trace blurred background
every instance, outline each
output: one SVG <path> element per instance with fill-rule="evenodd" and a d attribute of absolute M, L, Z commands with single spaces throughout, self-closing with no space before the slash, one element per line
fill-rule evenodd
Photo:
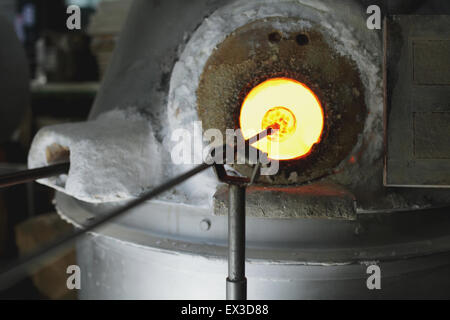
<path fill-rule="evenodd" d="M 131 0 L 0 0 L 0 13 L 2 45 L 0 55 L 9 55 L 0 62 L 0 95 L 3 100 L 0 115 L 0 175 L 26 168 L 28 150 L 34 135 L 42 127 L 54 124 L 86 120 L 100 83 L 116 43 L 119 31 L 127 15 Z M 64 233 L 72 228 L 58 217 L 52 204 L 53 190 L 35 183 L 0 189 L 0 264 L 13 259 Z M 67 265 L 75 264 L 75 255 L 73 251 L 6 292 L 0 292 L 0 299 L 76 299 L 76 292 L 67 290 L 65 269 Z M 65 24 L 69 15 L 66 11 L 68 5 L 78 5 L 81 9 L 81 30 L 68 30 Z M 12 46 L 17 42 L 17 49 Z"/>

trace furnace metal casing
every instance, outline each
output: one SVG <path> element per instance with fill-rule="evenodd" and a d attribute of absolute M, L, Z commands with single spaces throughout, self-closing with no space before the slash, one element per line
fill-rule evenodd
<path fill-rule="evenodd" d="M 450 242 L 448 210 L 416 210 L 411 209 L 400 212 L 360 211 L 355 220 L 345 220 L 298 218 L 263 218 L 251 216 L 247 218 L 247 270 L 249 299 L 415 298 L 448 298 L 450 294 Z M 213 215 L 213 210 L 180 203 L 151 202 L 130 212 L 127 216 L 79 241 L 77 248 L 78 261 L 82 272 L 82 286 L 80 298 L 87 299 L 225 299 L 226 255 L 226 217 Z M 204 19 L 228 1 L 175 1 L 153 2 L 141 0 L 134 3 L 120 41 L 91 114 L 91 119 L 110 108 L 125 107 L 132 104 L 145 109 L 149 104 L 153 106 L 149 111 L 154 128 L 160 126 L 159 115 L 164 114 L 171 70 L 179 54 L 180 46 Z M 91 205 L 58 192 L 55 206 L 64 218 L 79 228 L 116 204 Z M 382 272 L 382 290 L 367 289 L 367 265 L 378 264 Z M 300 5 L 310 6 L 309 1 L 299 1 Z"/>
<path fill-rule="evenodd" d="M 247 259 L 248 299 L 336 299 L 443 298 L 448 297 L 450 262 L 448 228 L 450 224 L 450 218 L 445 210 L 437 211 L 385 214 L 368 214 L 358 221 L 346 221 L 311 219 L 266 219 L 247 217 Z M 78 262 L 82 270 L 81 299 L 225 299 L 225 277 L 227 271 L 226 250 L 227 237 L 226 216 L 212 216 L 208 210 L 175 204 L 151 203 L 135 210 L 128 216 L 94 234 L 87 236 L 77 244 Z M 79 227 L 86 223 L 102 211 L 94 206 L 83 204 L 63 194 L 57 194 L 57 207 L 60 212 L 70 212 L 70 221 Z M 377 264 L 382 270 L 381 290 L 368 290 L 367 285 L 367 266 Z"/>

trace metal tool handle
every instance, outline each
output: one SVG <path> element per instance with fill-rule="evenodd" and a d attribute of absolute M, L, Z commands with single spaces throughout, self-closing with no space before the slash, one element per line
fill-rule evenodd
<path fill-rule="evenodd" d="M 246 218 L 245 207 L 245 197 L 246 189 L 245 185 L 231 185 L 229 187 L 229 201 L 228 224 L 228 244 L 229 248 L 228 257 L 228 275 L 226 289 L 226 296 L 227 300 L 247 300 L 247 281 L 245 275 L 245 222 Z"/>
<path fill-rule="evenodd" d="M 35 180 L 68 173 L 70 167 L 70 163 L 66 162 L 64 163 L 55 164 L 44 167 L 26 170 L 16 172 L 3 175 L 0 176 L 0 188 L 8 187 L 29 182 L 35 181 Z"/>

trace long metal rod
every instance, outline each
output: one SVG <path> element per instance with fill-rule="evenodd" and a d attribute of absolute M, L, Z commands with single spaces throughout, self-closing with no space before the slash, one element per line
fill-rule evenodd
<path fill-rule="evenodd" d="M 229 187 L 229 201 L 228 224 L 228 277 L 226 280 L 226 296 L 227 300 L 247 300 L 247 281 L 245 275 L 245 222 L 246 218 L 245 205 L 246 188 L 245 185 L 231 185 Z"/>
<path fill-rule="evenodd" d="M 104 224 L 112 220 L 117 218 L 129 210 L 142 204 L 147 201 L 179 184 L 212 166 L 204 163 L 181 175 L 170 180 L 158 187 L 144 194 L 140 197 L 119 208 L 114 210 L 110 213 L 96 219 L 91 224 L 87 225 L 82 229 L 78 229 L 66 236 L 56 240 L 31 254 L 24 257 L 4 268 L 0 273 L 0 290 L 4 290 L 10 287 L 16 283 L 26 274 L 46 265 L 50 260 L 55 259 L 57 254 L 62 252 L 70 247 L 77 238 L 88 232 L 98 228 Z"/>
<path fill-rule="evenodd" d="M 20 171 L 7 174 L 3 175 L 0 175 L 0 188 L 3 188 L 34 181 L 40 179 L 58 175 L 61 174 L 67 174 L 69 170 L 70 166 L 69 162 L 62 163 L 51 165 L 44 167 Z M 264 138 L 269 135 L 273 134 L 278 128 L 277 126 L 272 126 L 264 130 L 247 140 L 253 143 Z"/>
<path fill-rule="evenodd" d="M 213 164 L 204 163 L 181 175 L 174 178 L 123 206 L 95 220 L 90 224 L 48 244 L 32 253 L 23 257 L 1 269 L 0 274 L 0 291 L 11 287 L 28 273 L 43 267 L 50 261 L 57 258 L 58 254 L 68 249 L 76 239 L 88 232 L 98 228 L 125 213 L 129 210 L 168 190 L 212 166 Z M 245 187 L 232 185 L 230 189 L 230 203 L 237 203 L 236 208 L 230 211 L 229 217 L 229 241 L 230 249 L 229 276 L 227 280 L 227 298 L 230 291 L 230 299 L 246 299 L 245 258 Z M 0 187 L 13 185 L 68 172 L 71 163 L 62 163 L 46 167 L 28 170 L 3 176 L 0 176 Z M 246 141 L 261 139 L 274 133 L 277 128 L 270 127 Z"/>
<path fill-rule="evenodd" d="M 34 181 L 38 179 L 46 178 L 52 176 L 68 173 L 70 165 L 70 162 L 65 162 L 44 167 L 26 170 L 11 173 L 0 176 L 0 188 L 8 187 L 16 185 Z"/>
<path fill-rule="evenodd" d="M 268 126 L 268 127 L 257 134 L 245 140 L 247 141 L 251 144 L 252 144 L 266 137 L 274 134 L 278 129 L 279 131 L 279 126 L 278 124 L 274 124 L 270 126 Z"/>

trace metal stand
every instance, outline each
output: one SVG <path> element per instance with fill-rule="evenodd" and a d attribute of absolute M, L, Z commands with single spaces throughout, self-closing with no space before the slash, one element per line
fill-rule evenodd
<path fill-rule="evenodd" d="M 228 234 L 228 276 L 226 280 L 226 296 L 227 300 L 247 300 L 247 281 L 245 275 L 245 226 L 246 214 L 245 210 L 246 204 L 246 186 L 252 184 L 259 177 L 261 166 L 261 162 L 255 163 L 251 177 L 233 176 L 228 175 L 224 165 L 216 162 L 213 167 L 219 180 L 229 185 Z M 250 144 L 274 133 L 277 128 L 273 128 L 269 127 L 257 135 L 245 141 L 246 155 L 248 155 Z M 225 160 L 226 150 L 226 144 L 223 147 L 212 150 L 211 156 L 214 157 L 218 155 Z M 236 147 L 233 147 L 235 158 L 237 150 Z"/>
<path fill-rule="evenodd" d="M 226 296 L 227 300 L 247 300 L 247 281 L 245 275 L 245 222 L 246 218 L 245 207 L 245 195 L 246 189 L 245 185 L 239 185 L 229 184 L 229 200 L 228 223 L 228 277 L 226 280 Z"/>
<path fill-rule="evenodd" d="M 245 275 L 245 226 L 246 214 L 245 210 L 246 204 L 246 186 L 252 183 L 253 179 L 231 176 L 227 175 L 226 171 L 223 165 L 214 164 L 214 169 L 219 180 L 229 185 L 228 233 L 228 276 L 226 280 L 226 296 L 227 300 L 247 300 L 247 281 Z M 256 165 L 254 170 L 259 172 L 259 165 Z M 257 174 L 254 172 L 251 178 L 256 178 Z"/>

